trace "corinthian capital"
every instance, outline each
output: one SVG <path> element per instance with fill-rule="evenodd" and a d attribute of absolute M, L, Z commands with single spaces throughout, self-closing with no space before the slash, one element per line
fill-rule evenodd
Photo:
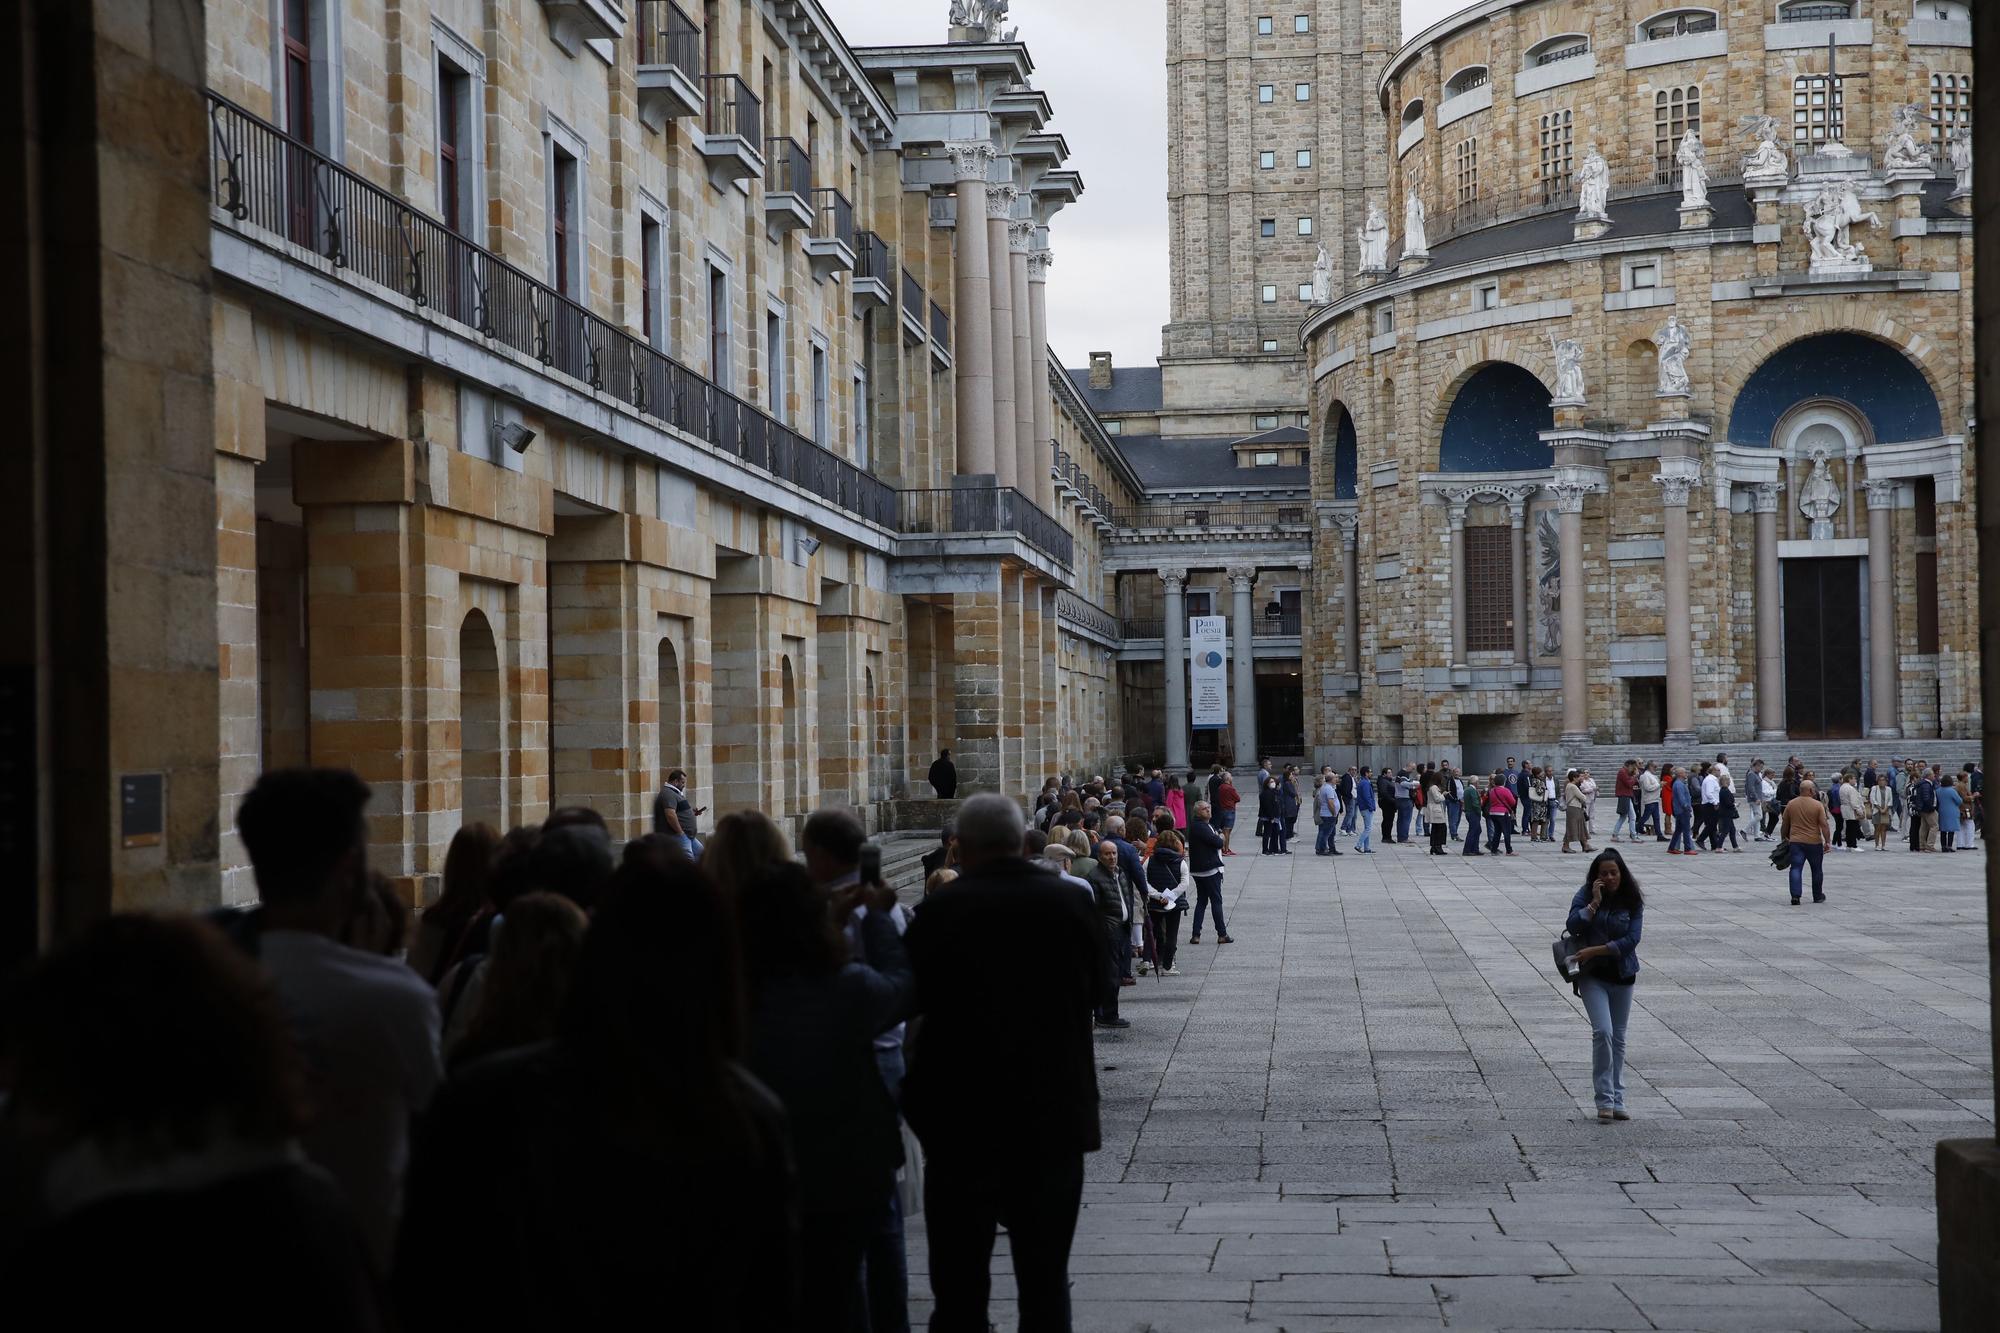
<path fill-rule="evenodd" d="M 1558 513 L 1581 514 L 1586 497 L 1599 489 L 1596 485 L 1587 482 L 1557 481 L 1548 484 L 1544 487 L 1555 499 Z"/>
<path fill-rule="evenodd" d="M 1029 252 L 1029 278 L 1031 282 L 1046 282 L 1053 259 L 1052 252 L 1046 248 Z"/>
<path fill-rule="evenodd" d="M 1687 504 L 1691 490 L 1698 481 L 1698 476 L 1684 473 L 1654 474 L 1651 479 L 1661 490 L 1664 506 L 1683 507 Z"/>
<path fill-rule="evenodd" d="M 983 181 L 987 178 L 990 166 L 996 156 L 993 144 L 987 140 L 956 140 L 947 142 L 944 147 L 953 164 L 956 179 L 960 181 Z"/>
<path fill-rule="evenodd" d="M 1019 195 L 1019 188 L 1011 183 L 989 185 L 987 195 L 987 210 L 989 219 L 1012 221 L 1012 213 Z"/>
<path fill-rule="evenodd" d="M 1012 220 L 1009 224 L 1009 249 L 1011 253 L 1030 255 L 1033 236 L 1036 224 L 1026 220 Z"/>
<path fill-rule="evenodd" d="M 1775 481 L 1754 483 L 1750 486 L 1753 513 L 1778 513 L 1780 493 L 1783 484 Z"/>
<path fill-rule="evenodd" d="M 1865 492 L 1867 509 L 1891 509 L 1895 507 L 1898 482 L 1893 478 L 1868 478 L 1861 483 Z"/>
<path fill-rule="evenodd" d="M 1165 591 L 1170 595 L 1178 595 L 1182 590 L 1188 575 L 1188 570 L 1184 567 L 1167 567 L 1159 571 L 1165 585 Z"/>
<path fill-rule="evenodd" d="M 1238 565 L 1228 567 L 1225 572 L 1235 591 L 1249 592 L 1254 586 L 1257 572 L 1256 566 Z"/>

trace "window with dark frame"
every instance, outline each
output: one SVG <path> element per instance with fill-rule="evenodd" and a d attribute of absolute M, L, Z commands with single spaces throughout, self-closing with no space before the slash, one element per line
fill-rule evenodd
<path fill-rule="evenodd" d="M 574 212 L 577 202 L 578 163 L 575 157 L 558 145 L 552 151 L 551 235 L 553 240 L 552 257 L 557 294 L 567 297 L 573 295 L 575 257 Z"/>
<path fill-rule="evenodd" d="M 1563 108 L 1540 116 L 1540 182 L 1545 203 L 1554 201 L 1566 188 L 1572 173 L 1573 112 Z"/>
<path fill-rule="evenodd" d="M 313 144 L 312 42 L 310 0 L 285 0 L 282 38 L 285 122 L 284 129 L 294 138 L 306 144 Z M 287 208 L 291 241 L 308 247 L 314 244 L 314 213 L 310 184 L 310 169 L 303 154 L 287 153 Z"/>
<path fill-rule="evenodd" d="M 663 248 L 662 241 L 663 229 L 659 221 L 642 212 L 640 222 L 640 242 L 642 289 L 642 327 L 648 343 L 656 348 L 662 348 L 661 264 Z"/>
<path fill-rule="evenodd" d="M 1948 141 L 1960 127 L 1969 128 L 1971 124 L 1972 74 L 1933 73 L 1930 77 L 1930 120 L 1932 149 L 1942 158 Z"/>
<path fill-rule="evenodd" d="M 1678 179 L 1677 149 L 1681 139 L 1690 130 L 1701 132 L 1701 89 L 1697 85 L 1658 90 L 1655 95 L 1655 184 L 1674 184 Z"/>
<path fill-rule="evenodd" d="M 1825 75 L 1804 75 L 1794 78 L 1794 142 L 1811 151 L 1828 142 L 1842 140 L 1844 135 L 1844 91 L 1837 81 L 1830 84 Z"/>
<path fill-rule="evenodd" d="M 1468 652 L 1511 652 L 1513 647 L 1513 589 L 1515 549 L 1512 526 L 1484 525 L 1464 528 L 1466 579 L 1466 647 Z"/>
<path fill-rule="evenodd" d="M 465 139 L 470 80 L 468 74 L 440 57 L 437 71 L 439 114 L 438 142 L 442 220 L 449 231 L 465 236 L 471 225 L 467 204 L 464 174 L 471 145 Z"/>

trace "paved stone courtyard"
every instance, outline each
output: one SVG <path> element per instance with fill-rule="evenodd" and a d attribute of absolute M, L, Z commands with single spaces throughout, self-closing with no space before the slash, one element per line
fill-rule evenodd
<path fill-rule="evenodd" d="M 1315 859 L 1305 820 L 1292 857 L 1233 857 L 1226 889 L 1234 945 L 1182 946 L 1181 974 L 1122 991 L 1130 1030 L 1097 1035 L 1106 1147 L 1092 1158 L 1071 1270 L 1078 1328 L 1094 1330 L 1875 1330 L 1936 1328 L 1932 1145 L 1937 1138 L 1991 1134 L 1994 1110 L 1981 879 L 1986 854 L 1830 853 L 1827 904 L 1793 907 L 1764 850 L 1667 858 L 1657 843 L 1625 848 L 1649 900 L 1625 1076 L 1633 1122 L 1599 1124 L 1591 1104 L 1589 1030 L 1578 1001 L 1550 972 L 1549 948 L 1587 859 L 1521 840 L 1514 858 L 1430 858 L 1419 843 Z M 921 1221 L 910 1226 L 914 1317 L 928 1315 Z M 996 1254 L 995 1297 L 1013 1296 L 1004 1241 Z M 1011 1300 L 995 1300 L 999 1327 L 1012 1328 Z"/>

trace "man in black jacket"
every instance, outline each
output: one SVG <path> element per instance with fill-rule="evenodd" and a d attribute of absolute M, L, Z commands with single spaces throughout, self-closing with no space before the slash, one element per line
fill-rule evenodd
<path fill-rule="evenodd" d="M 960 879 L 919 906 L 905 940 L 917 981 L 921 1025 L 911 1043 L 904 1112 L 926 1149 L 925 1215 L 934 1306 L 932 1333 L 986 1333 L 991 1257 L 998 1226 L 1008 1228 L 1023 1330 L 1067 1330 L 1070 1326 L 1067 1264 L 1081 1198 L 1084 1154 L 1101 1147 L 1091 1017 L 1109 997 L 1103 931 L 1086 896 L 1020 858 L 1025 823 L 1018 804 L 994 793 L 968 798 L 958 817 Z"/>
<path fill-rule="evenodd" d="M 1190 944 L 1199 943 L 1204 909 L 1212 911 L 1218 945 L 1234 942 L 1226 931 L 1222 904 L 1223 866 L 1221 861 L 1222 839 L 1212 826 L 1212 810 L 1207 802 L 1199 802 L 1193 807 L 1185 834 L 1188 853 L 1188 868 L 1196 889 L 1196 900 Z"/>
<path fill-rule="evenodd" d="M 947 800 L 954 798 L 958 780 L 955 767 L 950 758 L 949 749 L 941 750 L 939 758 L 931 765 L 927 775 L 938 799 Z"/>

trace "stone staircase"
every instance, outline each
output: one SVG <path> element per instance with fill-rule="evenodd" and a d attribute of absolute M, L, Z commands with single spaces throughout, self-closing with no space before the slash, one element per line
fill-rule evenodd
<path fill-rule="evenodd" d="M 912 906 L 921 899 L 924 879 L 921 858 L 939 845 L 939 831 L 933 829 L 928 831 L 914 830 L 878 834 L 874 840 L 882 850 L 884 880 L 906 906 Z"/>

